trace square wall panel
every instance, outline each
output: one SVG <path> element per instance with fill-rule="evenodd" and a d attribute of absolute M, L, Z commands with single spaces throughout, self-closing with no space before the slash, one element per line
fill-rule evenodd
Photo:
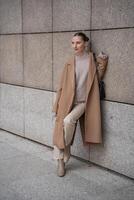
<path fill-rule="evenodd" d="M 79 30 L 90 29 L 91 11 L 91 0 L 68 0 L 70 1 L 62 0 L 53 0 L 53 30 L 56 31 L 62 31 Z"/>
<path fill-rule="evenodd" d="M 92 29 L 98 28 L 102 29 L 103 28 L 111 28 L 128 27 L 133 27 L 134 23 L 134 1 L 132 0 L 100 0 L 93 0 L 92 3 Z"/>
<path fill-rule="evenodd" d="M 42 143 L 47 145 L 52 146 L 52 132 L 53 128 L 52 123 L 52 92 L 48 92 L 46 91 L 28 88 L 25 88 L 24 90 L 25 104 L 25 137 Z"/>
<path fill-rule="evenodd" d="M 109 61 L 104 79 L 106 86 L 106 99 L 111 100 L 122 102 L 130 103 L 134 104 L 134 69 L 133 65 L 134 61 L 134 52 L 133 54 L 134 46 L 134 30 L 132 29 L 122 29 L 118 30 L 111 30 L 95 31 L 91 32 L 92 43 L 93 49 L 96 53 L 97 55 L 101 50 L 109 56 Z"/>
<path fill-rule="evenodd" d="M 53 36 L 53 90 L 57 90 L 57 89 L 59 82 L 61 74 L 62 71 L 64 67 L 66 62 L 67 62 L 69 58 L 73 56 L 74 53 L 71 46 L 71 41 L 73 36 L 75 32 L 67 32 L 65 33 L 54 33 Z M 89 37 L 90 37 L 90 32 L 88 31 L 83 32 Z"/>
<path fill-rule="evenodd" d="M 21 10 L 21 0 L 0 0 L 0 33 L 6 33 L 4 34 L 9 33 L 21 33 L 22 31 L 22 22 L 21 13 L 22 15 Z"/>
<path fill-rule="evenodd" d="M 23 87 L 14 86 L 6 84 L 2 84 L 1 82 L 0 87 L 1 85 L 0 103 L 0 128 L 4 129 L 11 132 L 15 133 L 15 134 L 24 136 L 24 122 L 23 118 L 24 114 L 23 105 Z"/>
<path fill-rule="evenodd" d="M 134 178 L 134 172 L 133 168 L 134 164 L 134 105 L 127 105 L 119 103 L 109 102 L 103 102 L 102 105 L 103 127 L 103 145 L 90 145 L 90 161 L 94 162 L 105 167 L 113 170 L 130 177 Z"/>
<path fill-rule="evenodd" d="M 23 0 L 23 32 L 29 33 L 34 32 L 51 32 L 52 30 L 52 9 L 51 0 Z"/>
<path fill-rule="evenodd" d="M 34 34 L 30 35 L 24 35 L 24 85 L 30 87 L 45 89 L 51 90 L 52 88 L 52 34 Z"/>
<path fill-rule="evenodd" d="M 22 52 L 22 36 L 20 35 L 1 35 L 0 38 L 0 69 L 1 73 L 0 74 L 0 78 L 1 82 L 14 84 L 18 85 L 22 85 L 23 83 L 23 69 Z"/>

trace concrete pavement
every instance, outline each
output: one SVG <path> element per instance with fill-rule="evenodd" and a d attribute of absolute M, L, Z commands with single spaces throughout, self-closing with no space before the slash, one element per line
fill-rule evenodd
<path fill-rule="evenodd" d="M 96 166 L 95 165 L 83 162 L 73 157 L 72 156 L 70 160 L 66 167 L 67 168 L 67 172 L 65 177 L 57 177 L 56 172 L 56 162 L 52 158 L 52 150 L 42 145 L 9 133 L 5 131 L 0 130 L 0 200 L 134 200 L 134 181 Z"/>

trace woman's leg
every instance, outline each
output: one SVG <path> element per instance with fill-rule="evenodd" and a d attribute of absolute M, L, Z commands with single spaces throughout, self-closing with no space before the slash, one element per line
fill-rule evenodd
<path fill-rule="evenodd" d="M 70 157 L 70 144 L 72 140 L 75 128 L 76 123 L 77 121 L 84 112 L 85 110 L 85 103 L 79 103 L 74 105 L 72 110 L 71 111 L 64 119 L 64 138 L 66 146 L 65 149 L 58 149 L 55 145 L 54 148 L 54 155 L 53 153 L 54 159 L 56 159 L 58 161 L 58 165 L 57 172 L 58 176 L 64 176 L 65 174 L 65 165 L 64 163 L 68 161 Z"/>
<path fill-rule="evenodd" d="M 57 146 L 54 146 L 53 157 L 54 159 L 58 161 L 57 165 L 58 163 L 57 171 L 57 175 L 61 177 L 65 175 L 65 170 L 64 155 L 64 150 L 59 149 Z"/>
<path fill-rule="evenodd" d="M 67 148 L 69 144 L 70 146 L 71 141 L 73 137 L 75 126 L 75 125 L 77 121 L 84 112 L 85 110 L 85 103 L 80 103 L 78 104 L 74 104 L 73 108 L 69 114 L 64 118 L 64 138 L 66 146 Z M 54 146 L 53 158 L 57 160 L 59 159 L 63 159 L 64 155 L 64 151 L 68 151 L 66 147 L 66 149 L 62 150 L 60 149 L 56 146 Z"/>
<path fill-rule="evenodd" d="M 73 108 L 69 114 L 64 118 L 64 137 L 66 146 L 67 146 L 71 143 L 73 136 L 75 128 L 76 123 L 77 121 L 81 116 L 84 113 L 85 109 L 85 103 L 77 103 L 79 104 L 75 104 Z"/>
<path fill-rule="evenodd" d="M 84 113 L 85 109 L 85 103 L 77 103 L 79 104 L 75 104 L 73 108 L 69 114 L 64 118 L 64 138 L 66 146 L 64 150 L 64 162 L 67 162 L 69 160 L 70 156 L 70 146 L 72 139 L 74 135 L 74 132 L 77 121 L 81 116 Z"/>
<path fill-rule="evenodd" d="M 59 149 L 58 147 L 54 145 L 53 158 L 56 160 L 65 158 L 64 157 L 64 150 Z"/>

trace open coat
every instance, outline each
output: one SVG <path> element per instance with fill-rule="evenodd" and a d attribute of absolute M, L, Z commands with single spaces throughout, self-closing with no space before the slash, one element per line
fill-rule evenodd
<path fill-rule="evenodd" d="M 89 55 L 89 71 L 87 80 L 86 85 L 86 106 L 85 113 L 79 118 L 81 130 L 83 142 L 84 144 L 93 143 L 101 143 L 102 141 L 101 124 L 101 118 L 100 101 L 99 90 L 98 81 L 103 77 L 107 64 L 108 58 L 104 59 L 97 57 L 97 61 L 96 63 L 92 52 L 90 52 Z M 63 123 L 63 119 L 68 115 L 72 108 L 75 94 L 75 57 L 73 56 L 65 65 L 62 72 L 60 81 L 58 89 L 56 94 L 56 98 L 52 111 L 56 113 L 55 125 L 53 135 L 53 144 L 57 146 L 60 150 L 65 148 L 64 138 Z"/>

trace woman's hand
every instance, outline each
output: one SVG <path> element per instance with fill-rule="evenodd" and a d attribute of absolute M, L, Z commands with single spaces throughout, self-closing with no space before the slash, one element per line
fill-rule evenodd
<path fill-rule="evenodd" d="M 97 57 L 104 59 L 107 59 L 109 57 L 107 55 L 102 52 L 100 52 Z"/>
<path fill-rule="evenodd" d="M 105 73 L 108 62 L 108 56 L 102 52 L 100 52 L 96 58 L 97 64 L 97 68 L 99 81 L 100 79 L 101 81 Z"/>

